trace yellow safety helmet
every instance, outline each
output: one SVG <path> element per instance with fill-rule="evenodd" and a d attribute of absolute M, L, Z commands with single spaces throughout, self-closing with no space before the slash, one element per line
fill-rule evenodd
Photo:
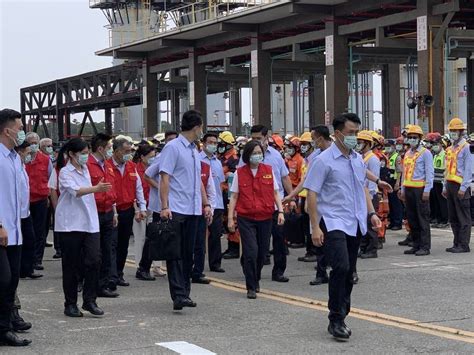
<path fill-rule="evenodd" d="M 231 132 L 229 131 L 224 131 L 219 134 L 219 140 L 228 144 L 235 144 L 235 140 Z"/>
<path fill-rule="evenodd" d="M 465 130 L 466 128 L 466 126 L 463 121 L 459 118 L 452 118 L 448 125 L 448 130 Z"/>
<path fill-rule="evenodd" d="M 423 136 L 424 134 L 422 128 L 418 125 L 407 125 L 407 134 L 419 134 L 417 135 Z"/>
<path fill-rule="evenodd" d="M 300 142 L 303 143 L 311 143 L 312 141 L 311 133 L 309 132 L 305 132 L 301 135 L 300 140 Z"/>
<path fill-rule="evenodd" d="M 371 131 L 365 130 L 361 130 L 363 131 L 359 131 L 357 135 L 357 139 L 360 140 L 369 141 L 367 142 L 373 143 L 373 137 L 370 132 Z"/>

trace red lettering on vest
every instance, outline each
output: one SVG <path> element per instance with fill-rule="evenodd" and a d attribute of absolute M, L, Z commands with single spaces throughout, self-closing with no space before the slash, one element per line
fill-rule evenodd
<path fill-rule="evenodd" d="M 129 161 L 125 163 L 124 173 L 122 177 L 122 175 L 112 160 L 107 160 L 107 166 L 113 169 L 114 175 L 114 186 L 116 197 L 117 210 L 120 211 L 126 210 L 132 207 L 134 202 L 136 199 L 136 186 L 138 175 L 136 171 L 136 167 L 134 163 Z"/>
<path fill-rule="evenodd" d="M 88 159 L 87 165 L 91 179 L 92 186 L 97 185 L 103 178 L 103 182 L 107 182 L 112 184 L 114 187 L 115 178 L 115 174 L 113 169 L 105 163 L 103 170 L 96 158 L 90 155 Z M 113 188 L 107 192 L 99 192 L 94 194 L 97 206 L 98 212 L 102 213 L 106 213 L 111 211 L 114 203 L 116 203 L 116 198 L 115 189 Z"/>
<path fill-rule="evenodd" d="M 248 164 L 237 169 L 238 175 L 239 194 L 236 206 L 237 215 L 243 217 L 254 220 L 261 221 L 271 219 L 275 210 L 274 189 L 274 179 L 271 165 L 260 164 L 258 168 L 257 173 L 254 177 Z"/>
<path fill-rule="evenodd" d="M 32 203 L 47 199 L 49 194 L 48 182 L 49 178 L 48 173 L 48 169 L 50 161 L 49 157 L 42 152 L 38 151 L 34 160 L 29 164 L 25 165 L 29 178 L 30 190 L 30 202 Z"/>

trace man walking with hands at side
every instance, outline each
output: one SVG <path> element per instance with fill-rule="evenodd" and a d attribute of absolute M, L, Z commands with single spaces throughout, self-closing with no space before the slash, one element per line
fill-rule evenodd
<path fill-rule="evenodd" d="M 353 334 L 344 321 L 350 311 L 350 298 L 353 286 L 352 282 L 352 274 L 356 267 L 357 255 L 361 237 L 367 232 L 367 215 L 374 229 L 380 228 L 381 223 L 374 210 L 370 196 L 366 187 L 366 170 L 364 162 L 360 155 L 353 151 L 357 144 L 357 134 L 361 121 L 355 114 L 345 113 L 334 118 L 333 123 L 336 139 L 334 144 L 319 155 L 311 166 L 303 186 L 308 190 L 307 203 L 313 231 L 312 237 L 314 245 L 319 246 L 324 244 L 327 260 L 332 269 L 329 280 L 329 321 L 328 331 L 333 337 L 347 339 Z"/>

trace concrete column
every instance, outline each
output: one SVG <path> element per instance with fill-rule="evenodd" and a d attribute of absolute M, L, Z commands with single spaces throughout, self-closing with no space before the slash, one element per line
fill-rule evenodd
<path fill-rule="evenodd" d="M 400 93 L 400 69 L 398 64 L 389 64 L 384 66 L 382 73 L 382 117 L 383 121 L 382 124 L 384 135 L 388 138 L 397 138 L 400 134 L 401 130 Z"/>
<path fill-rule="evenodd" d="M 207 124 L 207 89 L 206 76 L 205 65 L 198 63 L 198 57 L 193 50 L 189 53 L 190 65 L 189 63 L 188 89 L 189 103 L 190 109 L 200 111 L 203 119 L 203 124 L 204 130 L 206 130 Z"/>
<path fill-rule="evenodd" d="M 157 73 L 150 73 L 148 63 L 144 63 L 142 68 L 143 86 L 142 97 L 143 117 L 143 121 L 144 133 L 146 137 L 150 137 L 157 133 L 158 129 L 157 110 L 158 112 L 158 88 Z"/>
<path fill-rule="evenodd" d="M 426 108 L 426 116 L 425 121 L 421 119 L 422 111 L 420 106 L 419 111 L 419 118 L 418 122 L 425 130 L 442 132 L 444 129 L 444 113 L 443 100 L 444 94 L 443 59 L 443 45 L 436 49 L 432 44 L 437 32 L 437 28 L 442 24 L 442 16 L 431 16 L 431 8 L 435 1 L 431 0 L 419 0 L 416 6 L 424 12 L 425 16 L 420 16 L 417 21 L 417 29 L 418 69 L 418 95 L 424 95 L 428 94 L 433 96 L 435 103 L 432 108 Z"/>
<path fill-rule="evenodd" d="M 180 99 L 178 90 L 174 89 L 171 89 L 170 102 L 170 109 L 171 125 L 173 129 L 179 131 L 180 129 Z"/>
<path fill-rule="evenodd" d="M 271 129 L 272 128 L 271 115 L 271 58 L 270 53 L 261 50 L 261 44 L 258 38 L 252 38 L 251 65 L 252 104 L 252 112 L 253 124 L 261 124 Z"/>
<path fill-rule="evenodd" d="M 334 116 L 339 114 L 348 110 L 348 77 L 349 59 L 347 38 L 337 35 L 337 29 L 336 20 L 333 16 L 332 21 L 326 22 L 326 28 L 330 33 L 325 39 L 326 50 L 326 117 L 329 118 L 329 123 L 333 121 Z"/>
<path fill-rule="evenodd" d="M 240 89 L 236 88 L 235 89 L 230 91 L 230 105 L 231 117 L 232 127 L 231 127 L 233 134 L 238 135 L 242 134 L 241 133 L 242 127 L 241 104 L 240 93 Z"/>
<path fill-rule="evenodd" d="M 467 114 L 468 132 L 474 132 L 474 60 L 467 59 L 466 63 L 467 65 L 467 82 L 466 80 L 467 88 Z"/>
<path fill-rule="evenodd" d="M 320 124 L 325 124 L 324 116 L 325 112 L 324 87 L 324 76 L 322 73 L 320 74 L 311 75 L 308 82 L 309 86 L 309 93 L 308 91 L 309 99 L 309 124 L 310 128 Z"/>
<path fill-rule="evenodd" d="M 106 108 L 105 111 L 105 130 L 106 134 L 111 135 L 112 135 L 112 115 L 111 110 L 110 108 Z"/>

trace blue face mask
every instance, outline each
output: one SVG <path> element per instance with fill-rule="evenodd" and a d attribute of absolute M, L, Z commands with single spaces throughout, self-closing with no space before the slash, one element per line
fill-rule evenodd
<path fill-rule="evenodd" d="M 109 150 L 105 151 L 105 157 L 106 159 L 110 159 L 112 157 L 113 153 L 113 149 L 111 147 Z"/>
<path fill-rule="evenodd" d="M 48 154 L 51 155 L 53 154 L 53 147 L 46 147 L 46 149 L 45 149 Z"/>
<path fill-rule="evenodd" d="M 78 158 L 77 159 L 78 164 L 82 166 L 87 164 L 88 159 L 89 155 L 87 154 L 79 154 Z"/>
<path fill-rule="evenodd" d="M 216 153 L 217 149 L 217 145 L 211 144 L 212 145 L 207 145 L 206 147 L 206 151 L 211 154 L 212 154 Z"/>
<path fill-rule="evenodd" d="M 24 164 L 28 164 L 32 162 L 32 156 L 29 154 L 25 156 L 24 160 Z"/>
<path fill-rule="evenodd" d="M 357 145 L 357 136 L 353 135 L 349 136 L 344 136 L 344 140 L 343 142 L 346 148 L 350 150 L 354 149 Z"/>
<path fill-rule="evenodd" d="M 128 162 L 128 161 L 132 160 L 132 154 L 127 154 L 123 155 L 123 158 L 124 162 Z"/>
<path fill-rule="evenodd" d="M 256 155 L 251 155 L 250 159 L 250 163 L 255 164 L 260 164 L 263 160 L 264 159 L 263 154 L 254 154 Z"/>
<path fill-rule="evenodd" d="M 150 167 L 152 165 L 156 158 L 157 157 L 152 157 L 148 159 L 147 163 Z"/>
<path fill-rule="evenodd" d="M 16 147 L 22 145 L 26 138 L 26 133 L 22 130 L 21 130 L 17 132 L 17 136 L 15 140 Z"/>
<path fill-rule="evenodd" d="M 32 154 L 33 153 L 34 153 L 38 152 L 39 148 L 39 145 L 37 144 L 31 144 L 30 146 Z"/>

